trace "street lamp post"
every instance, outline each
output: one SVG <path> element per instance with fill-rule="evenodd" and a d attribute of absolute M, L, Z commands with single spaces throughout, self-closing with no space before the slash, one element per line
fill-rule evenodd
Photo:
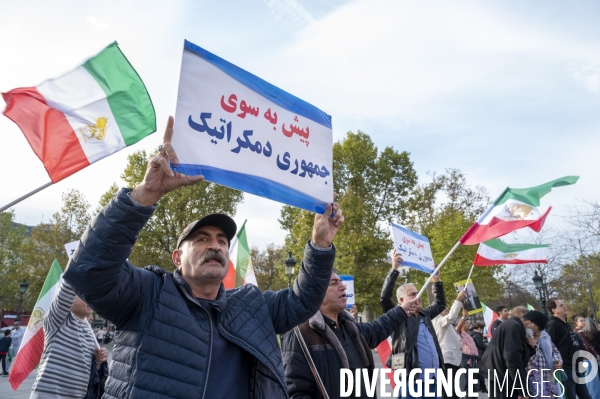
<path fill-rule="evenodd" d="M 19 286 L 19 290 L 20 294 L 19 303 L 16 316 L 15 321 L 20 321 L 20 317 L 22 306 L 23 297 L 27 290 L 29 285 L 26 280 L 25 278 L 22 283 Z"/>
<path fill-rule="evenodd" d="M 508 302 L 509 308 L 512 308 L 511 294 L 513 293 L 514 289 L 513 283 L 510 281 L 508 281 L 507 286 L 508 298 Z"/>
<path fill-rule="evenodd" d="M 543 278 L 535 271 L 534 277 L 532 279 L 534 283 L 535 288 L 538 290 L 539 295 L 539 299 L 538 303 L 542 308 L 545 314 L 547 315 L 546 304 L 545 296 L 543 291 L 544 285 Z"/>
<path fill-rule="evenodd" d="M 287 276 L 288 280 L 288 288 L 291 287 L 291 280 L 294 275 L 295 271 L 296 260 L 292 257 L 291 251 L 288 251 L 288 257 L 285 261 L 285 275 Z"/>

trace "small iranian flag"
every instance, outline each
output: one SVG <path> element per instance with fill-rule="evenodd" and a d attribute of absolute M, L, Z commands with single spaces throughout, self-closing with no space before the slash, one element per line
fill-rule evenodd
<path fill-rule="evenodd" d="M 390 369 L 385 365 L 388 359 L 392 352 L 392 338 L 388 337 L 387 339 L 379 343 L 380 344 L 376 347 L 376 351 L 380 360 L 384 369 Z M 395 387 L 395 383 L 393 378 L 389 378 L 392 389 L 396 388 Z M 393 374 L 393 369 L 392 372 Z"/>
<path fill-rule="evenodd" d="M 517 189 L 507 188 L 494 203 L 460 239 L 460 243 L 464 245 L 474 245 L 509 233 L 524 227 L 528 227 L 539 233 L 551 208 L 543 212 L 539 209 L 540 203 L 540 198 L 551 191 L 553 187 L 558 187 L 577 183 L 579 176 L 567 176 L 536 187 Z"/>
<path fill-rule="evenodd" d="M 258 286 L 254 272 L 247 240 L 245 227 L 246 221 L 244 223 L 230 244 L 229 253 L 230 258 L 228 268 L 228 272 L 223 282 L 225 289 L 229 289 L 239 287 L 246 284 L 253 284 Z"/>
<path fill-rule="evenodd" d="M 43 352 L 44 344 L 44 335 L 43 322 L 49 310 L 52 303 L 58 292 L 63 272 L 56 258 L 51 267 L 38 298 L 26 329 L 21 345 L 12 367 L 8 380 L 15 391 L 23 381 L 39 363 Z"/>
<path fill-rule="evenodd" d="M 528 303 L 527 304 L 527 308 L 529 311 L 534 310 L 536 309 L 531 305 Z"/>
<path fill-rule="evenodd" d="M 545 263 L 548 263 L 548 249 L 549 245 L 521 244 L 507 244 L 497 238 L 481 243 L 473 263 L 476 266 L 489 266 L 505 264 Z"/>
<path fill-rule="evenodd" d="M 491 340 L 492 336 L 492 324 L 499 318 L 497 314 L 491 309 L 486 306 L 482 303 L 481 303 L 483 310 L 483 315 L 485 324 L 487 328 L 487 332 Z"/>
<path fill-rule="evenodd" d="M 78 68 L 58 78 L 49 80 L 35 87 L 18 88 L 2 94 L 7 105 L 4 114 L 19 126 L 33 150 L 44 165 L 53 183 L 57 182 L 93 163 L 139 141 L 156 130 L 155 112 L 148 93 L 141 79 L 125 57 L 115 42 Z"/>

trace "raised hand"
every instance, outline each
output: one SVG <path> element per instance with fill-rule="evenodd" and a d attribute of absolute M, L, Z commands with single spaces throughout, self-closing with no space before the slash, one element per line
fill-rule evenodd
<path fill-rule="evenodd" d="M 420 304 L 420 298 L 414 298 L 412 299 L 404 299 L 404 300 L 400 306 L 401 306 L 406 313 L 408 315 L 415 314 L 416 312 L 417 306 L 419 302 Z"/>
<path fill-rule="evenodd" d="M 392 269 L 394 270 L 398 270 L 400 264 L 403 260 L 402 255 L 398 253 L 397 254 L 396 249 L 394 249 L 392 259 Z"/>
<path fill-rule="evenodd" d="M 460 291 L 456 299 L 456 301 L 461 302 L 467 297 L 467 293 L 466 290 L 461 290 L 463 291 Z"/>
<path fill-rule="evenodd" d="M 142 205 L 149 206 L 154 204 L 165 194 L 182 186 L 195 184 L 205 178 L 201 175 L 195 176 L 189 176 L 178 173 L 171 170 L 169 161 L 177 166 L 179 163 L 175 150 L 171 143 L 173 133 L 174 119 L 170 116 L 168 121 L 163 140 L 162 148 L 157 155 L 152 158 L 148 163 L 146 173 L 143 180 L 130 194 L 133 199 Z"/>
<path fill-rule="evenodd" d="M 333 204 L 327 204 L 325 211 L 322 215 L 316 214 L 313 227 L 312 238 L 312 243 L 317 246 L 323 248 L 328 248 L 331 244 L 336 235 L 340 225 L 343 223 L 344 219 L 341 208 L 340 209 L 339 204 L 334 202 Z M 329 217 L 333 210 L 334 214 L 333 217 Z"/>

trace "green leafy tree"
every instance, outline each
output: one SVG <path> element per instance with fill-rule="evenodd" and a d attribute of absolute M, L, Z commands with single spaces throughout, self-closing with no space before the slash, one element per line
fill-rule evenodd
<path fill-rule="evenodd" d="M 270 290 L 278 290 L 287 287 L 287 280 L 285 276 L 284 262 L 287 257 L 287 253 L 284 247 L 270 243 L 264 250 L 260 250 L 257 246 L 251 248 L 250 252 L 252 263 L 259 288 L 263 291 Z"/>
<path fill-rule="evenodd" d="M 389 225 L 392 220 L 401 221 L 405 218 L 408 199 L 417 181 L 417 176 L 407 152 L 399 152 L 388 146 L 380 152 L 367 134 L 359 131 L 358 133 L 349 132 L 344 140 L 333 144 L 333 171 L 334 185 L 345 220 L 339 230 L 335 240 L 335 245 L 337 249 L 335 266 L 340 274 L 354 275 L 355 281 L 355 289 L 358 306 L 362 309 L 366 308 L 379 313 L 379 297 L 383 280 L 388 270 L 387 258 L 392 245 L 389 235 Z M 311 234 L 315 214 L 286 206 L 282 209 L 279 221 L 283 229 L 287 231 L 286 244 L 298 259 L 303 255 L 306 242 Z"/>
<path fill-rule="evenodd" d="M 139 266 L 154 264 L 159 265 L 169 270 L 174 267 L 170 256 L 176 245 L 177 239 L 182 230 L 191 222 L 211 213 L 222 213 L 235 216 L 237 206 L 243 199 L 243 192 L 208 182 L 203 181 L 195 185 L 183 187 L 167 194 L 160 199 L 157 209 L 140 234 L 132 253 L 129 258 L 132 263 Z M 145 150 L 141 150 L 134 153 L 128 157 L 128 163 L 121 177 L 128 187 L 134 188 L 142 181 L 145 174 L 149 157 Z M 100 202 L 101 207 L 106 205 L 118 190 L 114 183 L 109 190 L 103 195 Z"/>
<path fill-rule="evenodd" d="M 53 215 L 49 222 L 40 224 L 32 229 L 29 239 L 24 240 L 21 246 L 21 256 L 19 260 L 20 266 L 27 276 L 29 288 L 24 298 L 24 307 L 29 309 L 33 306 L 42 287 L 52 262 L 56 258 L 63 269 L 67 266 L 68 260 L 64 245 L 73 241 L 79 240 L 90 221 L 89 210 L 90 206 L 85 197 L 79 190 L 74 189 L 62 194 L 63 204 L 61 210 Z"/>
<path fill-rule="evenodd" d="M 21 255 L 21 247 L 22 243 L 27 237 L 27 231 L 26 226 L 14 223 L 15 217 L 13 210 L 0 213 L 0 307 L 3 309 L 17 309 L 19 294 L 19 285 L 27 275 L 23 269 L 20 261 Z"/>
<path fill-rule="evenodd" d="M 414 191 L 408 207 L 408 212 L 406 223 L 408 227 L 429 238 L 432 252 L 435 262 L 440 262 L 468 229 L 486 209 L 490 202 L 487 192 L 483 187 L 470 188 L 463 173 L 456 169 L 448 169 L 444 175 L 433 175 L 430 182 L 419 185 Z M 441 270 L 440 275 L 445 284 L 445 290 L 448 301 L 453 299 L 457 296 L 453 283 L 467 278 L 478 247 L 461 245 L 448 260 Z M 504 267 L 476 267 L 471 276 L 479 297 L 483 302 L 496 299 L 502 291 L 502 284 L 497 280 Z M 421 287 L 429 275 L 412 269 L 408 275 L 408 280 Z"/>

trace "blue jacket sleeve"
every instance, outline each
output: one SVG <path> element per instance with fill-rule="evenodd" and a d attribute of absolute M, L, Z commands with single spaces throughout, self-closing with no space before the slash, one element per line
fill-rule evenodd
<path fill-rule="evenodd" d="M 140 232 L 154 211 L 156 207 L 146 207 L 135 204 L 129 196 L 130 189 L 122 189 L 94 219 L 85 231 L 64 274 L 64 278 L 78 295 L 100 315 L 112 321 L 119 328 L 139 320 L 138 316 L 150 306 L 160 277 L 152 272 L 134 267 L 127 259 Z"/>
<path fill-rule="evenodd" d="M 306 321 L 317 312 L 321 305 L 330 281 L 335 257 L 335 248 L 332 244 L 330 249 L 322 250 L 313 248 L 310 243 L 305 246 L 304 258 L 301 265 L 299 273 L 291 288 L 275 291 L 266 291 L 264 295 L 277 334 L 281 334 Z"/>

